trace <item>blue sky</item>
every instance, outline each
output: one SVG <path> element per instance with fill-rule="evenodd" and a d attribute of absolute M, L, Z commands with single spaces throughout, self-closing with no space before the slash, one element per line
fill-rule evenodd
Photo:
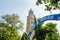
<path fill-rule="evenodd" d="M 0 0 L 0 16 L 6 14 L 11 14 L 15 13 L 19 15 L 21 20 L 23 21 L 25 29 L 26 27 L 26 21 L 29 10 L 32 8 L 33 12 L 34 10 L 34 14 L 37 18 L 41 17 L 52 14 L 56 14 L 60 13 L 58 9 L 54 11 L 52 9 L 51 11 L 52 13 L 49 12 L 44 10 L 44 4 L 43 4 L 39 6 L 38 6 L 34 3 L 36 3 L 36 0 Z M 45 25 L 47 22 L 53 22 L 57 24 L 57 27 L 60 32 L 60 26 L 59 28 L 60 24 L 60 21 L 47 21 L 46 23 L 45 21 Z"/>

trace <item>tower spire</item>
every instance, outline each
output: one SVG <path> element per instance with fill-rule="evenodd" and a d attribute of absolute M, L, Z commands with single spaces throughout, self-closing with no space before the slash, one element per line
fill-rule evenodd
<path fill-rule="evenodd" d="M 32 8 L 29 10 L 29 14 L 32 14 L 33 16 L 33 12 Z"/>

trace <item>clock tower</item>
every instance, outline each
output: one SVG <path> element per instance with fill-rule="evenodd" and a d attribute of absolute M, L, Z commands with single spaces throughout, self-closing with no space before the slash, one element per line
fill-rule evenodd
<path fill-rule="evenodd" d="M 31 28 L 33 25 L 35 21 L 35 18 L 36 20 L 34 13 L 33 15 L 33 11 L 34 10 L 30 9 L 27 17 L 27 21 L 26 32 L 29 33 L 29 32 L 31 29 Z M 34 32 L 32 32 L 32 34 L 30 38 L 30 40 L 32 40 L 32 38 L 34 34 Z"/>

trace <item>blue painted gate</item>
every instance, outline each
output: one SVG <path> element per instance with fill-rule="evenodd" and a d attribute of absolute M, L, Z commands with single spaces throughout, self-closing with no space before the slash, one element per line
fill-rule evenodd
<path fill-rule="evenodd" d="M 31 29 L 28 35 L 27 34 L 28 40 L 30 40 L 30 35 L 31 37 L 32 31 L 33 31 L 35 27 L 38 27 L 36 26 L 42 22 L 50 20 L 56 20 L 56 21 L 60 20 L 60 14 L 52 14 L 54 15 L 49 15 L 42 18 L 36 21 L 36 24 L 35 22 Z"/>

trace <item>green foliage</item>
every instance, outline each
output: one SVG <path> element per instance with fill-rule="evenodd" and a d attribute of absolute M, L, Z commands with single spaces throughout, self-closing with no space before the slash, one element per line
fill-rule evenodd
<path fill-rule="evenodd" d="M 27 35 L 27 33 L 25 32 L 22 37 L 21 40 L 28 40 Z"/>
<path fill-rule="evenodd" d="M 5 23 L 0 23 L 0 40 L 18 40 L 19 37 L 17 31 L 16 30 L 12 28 L 7 25 L 3 24 Z M 1 26 L 1 24 L 2 24 L 2 25 Z"/>
<path fill-rule="evenodd" d="M 38 25 L 39 26 L 35 28 L 35 34 L 33 38 L 33 40 L 35 39 L 38 40 L 44 40 L 46 35 L 46 33 L 47 31 L 42 28 L 42 24 L 44 23 L 42 23 Z"/>
<path fill-rule="evenodd" d="M 1 18 L 6 21 L 2 23 L 1 21 L 0 24 L 0 40 L 21 40 L 20 36 L 18 34 L 17 30 L 21 28 L 23 28 L 23 23 L 19 20 L 19 16 L 15 14 L 10 15 L 6 14 L 5 16 L 4 14 Z"/>
<path fill-rule="evenodd" d="M 37 0 L 36 4 L 39 5 L 39 4 L 43 4 L 44 2 L 46 9 L 44 10 L 50 11 L 52 8 L 52 10 L 59 9 L 60 11 L 60 0 Z"/>
<path fill-rule="evenodd" d="M 44 40 L 59 40 L 58 37 L 59 39 L 59 34 L 57 33 L 58 31 L 56 28 L 56 24 L 52 23 L 48 23 L 45 25 L 45 29 L 48 30 L 49 30 L 49 32 L 46 36 L 46 39 Z"/>
<path fill-rule="evenodd" d="M 6 23 L 5 24 L 13 26 L 11 27 L 17 29 L 23 28 L 23 23 L 19 20 L 19 16 L 15 14 L 9 15 L 7 14 L 0 17 L 4 20 L 5 20 Z"/>
<path fill-rule="evenodd" d="M 38 40 L 58 40 L 59 38 L 59 36 L 57 32 L 59 31 L 56 29 L 56 24 L 52 23 L 47 23 L 44 28 L 42 25 L 44 23 L 42 23 L 38 25 L 39 26 L 35 28 L 35 36 L 34 34 L 33 40 L 35 39 Z"/>

